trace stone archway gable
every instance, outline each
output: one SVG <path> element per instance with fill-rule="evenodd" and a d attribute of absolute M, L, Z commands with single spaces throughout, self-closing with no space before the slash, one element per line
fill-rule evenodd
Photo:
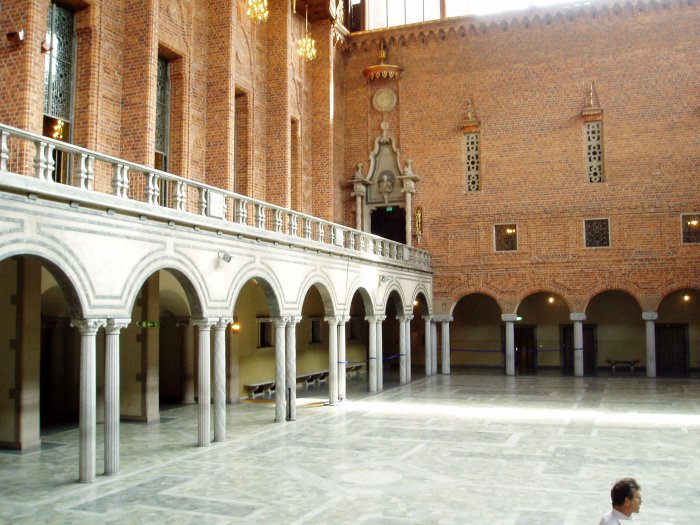
<path fill-rule="evenodd" d="M 57 282 L 66 299 L 72 317 L 82 319 L 90 316 L 91 297 L 86 293 L 88 289 L 93 289 L 92 284 L 87 274 L 82 272 L 79 264 L 71 264 L 67 258 L 43 244 L 36 244 L 32 245 L 14 245 L 12 250 L 5 252 L 0 251 L 0 262 L 13 257 L 26 257 L 36 259 L 49 271 Z"/>
<path fill-rule="evenodd" d="M 141 268 L 133 270 L 134 277 L 125 287 L 127 308 L 124 313 L 125 318 L 130 316 L 139 292 L 143 285 L 150 276 L 162 270 L 171 272 L 183 288 L 187 297 L 191 312 L 193 317 L 201 317 L 208 309 L 206 303 L 208 292 L 205 278 L 197 271 L 197 267 L 175 258 L 158 256 L 145 261 Z"/>
<path fill-rule="evenodd" d="M 230 295 L 233 299 L 230 308 L 231 314 L 235 307 L 243 287 L 250 281 L 255 279 L 262 288 L 265 296 L 266 296 L 271 317 L 280 317 L 282 310 L 281 301 L 284 296 L 282 287 L 277 277 L 260 267 L 255 267 L 237 277 L 231 290 Z"/>
<path fill-rule="evenodd" d="M 426 304 L 427 302 L 427 298 L 432 296 L 431 295 L 423 284 L 418 284 L 414 289 L 411 295 L 411 299 L 410 303 L 404 305 L 404 308 L 407 309 L 412 310 L 413 306 L 413 302 L 417 300 L 420 293 L 426 298 Z M 428 309 L 429 313 L 433 312 L 432 311 L 432 305 L 428 304 L 426 305 Z"/>
<path fill-rule="evenodd" d="M 359 277 L 353 281 L 350 287 L 350 292 L 347 298 L 346 303 L 349 309 L 355 294 L 360 293 L 365 311 L 365 316 L 371 316 L 376 315 L 375 302 L 376 302 L 375 298 L 368 288 L 367 288 L 361 284 L 361 280 Z"/>
<path fill-rule="evenodd" d="M 402 288 L 394 284 L 392 284 L 386 288 L 383 298 L 382 304 L 382 308 L 378 308 L 376 309 L 384 314 L 388 305 L 388 302 L 393 292 L 396 292 L 399 298 L 400 304 L 396 307 L 397 312 L 403 312 L 407 303 Z"/>
<path fill-rule="evenodd" d="M 297 304 L 300 308 L 312 287 L 316 287 L 321 297 L 324 308 L 324 314 L 327 316 L 334 316 L 339 310 L 339 306 L 336 291 L 332 283 L 322 274 L 318 273 L 314 273 L 309 275 L 300 288 L 300 299 Z"/>

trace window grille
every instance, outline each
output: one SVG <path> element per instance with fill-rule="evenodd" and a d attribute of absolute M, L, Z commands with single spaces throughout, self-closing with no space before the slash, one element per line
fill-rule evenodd
<path fill-rule="evenodd" d="M 590 183 L 599 183 L 604 181 L 603 164 L 603 149 L 602 126 L 602 121 L 594 121 L 585 123 L 588 177 Z"/>
<path fill-rule="evenodd" d="M 602 247 L 606 247 L 610 246 L 609 223 L 609 219 L 591 219 L 589 220 L 585 220 L 585 246 L 589 248 Z"/>
<path fill-rule="evenodd" d="M 467 191 L 476 191 L 480 190 L 480 153 L 479 149 L 480 143 L 480 138 L 479 133 L 465 133 L 466 141 L 466 169 Z"/>
<path fill-rule="evenodd" d="M 44 114 L 69 122 L 72 115 L 73 83 L 74 29 L 74 16 L 72 12 L 51 2 L 48 14 L 46 41 L 50 50 L 45 54 L 44 91 Z"/>

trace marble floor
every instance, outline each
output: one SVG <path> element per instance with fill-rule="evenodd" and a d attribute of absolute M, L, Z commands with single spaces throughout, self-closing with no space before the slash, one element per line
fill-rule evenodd
<path fill-rule="evenodd" d="M 78 484 L 78 429 L 60 429 L 44 436 L 42 450 L 28 454 L 0 453 L 0 524 L 216 524 L 235 523 L 288 524 L 374 524 L 576 525 L 597 524 L 601 514 L 609 509 L 609 487 L 618 477 L 634 476 L 642 486 L 643 504 L 634 522 L 651 525 L 697 525 L 700 521 L 700 381 L 696 379 L 648 379 L 640 376 L 588 378 L 457 374 L 418 379 L 408 386 L 390 386 L 383 393 L 367 396 L 363 377 L 349 381 L 349 400 L 338 407 L 325 406 L 322 390 L 300 391 L 297 422 L 273 424 L 274 408 L 268 399 L 227 407 L 227 442 L 196 448 L 197 412 L 195 405 L 162 409 L 160 424 L 121 423 L 121 472 L 89 484 Z M 97 443 L 103 443 L 100 424 Z"/>

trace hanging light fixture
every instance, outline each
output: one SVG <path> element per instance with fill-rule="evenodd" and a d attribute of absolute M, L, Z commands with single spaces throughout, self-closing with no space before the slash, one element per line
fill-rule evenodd
<path fill-rule="evenodd" d="M 247 4 L 248 6 L 246 14 L 257 24 L 258 24 L 267 20 L 269 13 L 268 8 L 268 0 L 247 0 Z"/>
<path fill-rule="evenodd" d="M 311 36 L 308 30 L 308 4 L 306 7 L 305 33 L 305 37 L 301 38 L 297 43 L 297 51 L 298 55 L 308 62 L 314 60 L 316 56 L 315 40 Z"/>

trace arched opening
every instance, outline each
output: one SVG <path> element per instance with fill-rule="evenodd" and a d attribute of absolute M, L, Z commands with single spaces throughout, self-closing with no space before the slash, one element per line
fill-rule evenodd
<path fill-rule="evenodd" d="M 302 319 L 297 327 L 296 336 L 297 364 L 297 375 L 300 379 L 297 397 L 309 397 L 328 400 L 329 376 L 331 365 L 336 367 L 337 363 L 331 363 L 329 356 L 329 342 L 330 328 L 328 323 L 325 319 L 326 311 L 323 298 L 317 286 L 312 286 L 308 291 L 302 304 Z"/>
<path fill-rule="evenodd" d="M 529 374 L 545 370 L 558 370 L 561 366 L 561 347 L 560 343 L 561 333 L 561 327 L 570 323 L 568 306 L 561 296 L 546 292 L 537 292 L 526 297 L 520 304 L 517 310 L 517 319 L 514 328 L 515 363 L 516 374 Z M 504 333 L 504 347 L 505 345 L 505 331 Z"/>
<path fill-rule="evenodd" d="M 608 369 L 618 374 L 631 373 L 646 365 L 645 350 L 645 328 L 641 309 L 637 301 L 627 292 L 616 290 L 611 290 L 600 293 L 592 298 L 586 309 L 587 322 L 595 327 L 595 347 L 597 348 L 596 367 Z"/>
<path fill-rule="evenodd" d="M 346 327 L 346 395 L 348 399 L 364 396 L 369 389 L 369 325 L 365 318 L 372 314 L 368 307 L 370 303 L 369 298 L 364 290 L 357 290 L 354 294 L 350 303 L 349 320 Z"/>
<path fill-rule="evenodd" d="M 384 313 L 386 317 L 382 324 L 382 360 L 378 365 L 379 372 L 382 376 L 381 385 L 384 389 L 400 385 L 400 368 L 401 364 L 400 352 L 399 331 L 401 327 L 398 317 L 403 314 L 403 305 L 399 293 L 395 290 L 390 293 L 387 302 L 386 309 Z"/>
<path fill-rule="evenodd" d="M 421 377 L 425 376 L 425 320 L 423 318 L 430 315 L 427 299 L 423 293 L 418 293 L 413 302 L 413 308 L 412 312 L 413 318 L 410 323 L 411 355 L 411 371 L 412 377 Z"/>
<path fill-rule="evenodd" d="M 474 293 L 462 297 L 454 307 L 452 315 L 453 319 L 450 336 L 451 342 L 451 366 L 459 368 L 480 369 L 503 369 L 504 365 L 503 354 L 503 345 L 501 331 L 501 309 L 497 302 L 489 296 L 481 293 Z"/>
<path fill-rule="evenodd" d="M 47 260 L 32 256 L 16 256 L 0 261 L 0 333 L 0 346 L 12 351 L 5 352 L 0 370 L 0 391 L 10 394 L 0 397 L 0 446 L 24 450 L 39 448 L 42 440 L 55 431 L 78 425 L 80 386 L 80 335 L 77 329 L 70 327 L 71 320 L 82 317 L 81 307 L 73 284 L 58 267 Z M 104 358 L 104 337 L 98 337 L 97 356 Z M 103 374 L 98 374 L 98 390 L 103 382 Z M 99 417 L 103 408 L 98 403 Z"/>
<path fill-rule="evenodd" d="M 697 366 L 700 361 L 700 290 L 694 289 L 681 289 L 667 295 L 661 302 L 657 310 L 658 316 L 655 326 L 656 371 L 658 376 L 686 376 L 692 368 Z"/>
<path fill-rule="evenodd" d="M 265 280 L 260 278 L 252 278 L 245 283 L 237 296 L 233 311 L 233 322 L 231 326 L 229 346 L 229 371 L 234 373 L 237 367 L 238 375 L 230 375 L 228 390 L 230 397 L 238 400 L 260 398 L 270 399 L 274 397 L 275 371 L 275 328 L 272 319 L 279 315 L 273 290 Z"/>

